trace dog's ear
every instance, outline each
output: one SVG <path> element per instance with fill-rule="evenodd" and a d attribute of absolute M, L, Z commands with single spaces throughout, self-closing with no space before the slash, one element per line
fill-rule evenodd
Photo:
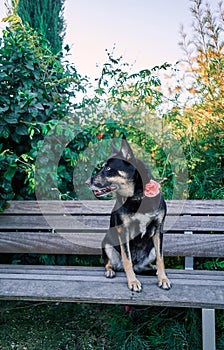
<path fill-rule="evenodd" d="M 113 154 L 118 154 L 119 152 L 119 151 L 116 147 L 113 141 L 111 143 L 111 149 Z"/>
<path fill-rule="evenodd" d="M 130 160 L 134 158 L 134 155 L 130 146 L 126 140 L 125 136 L 123 136 L 122 140 L 121 147 L 120 151 L 122 155 L 125 159 Z"/>

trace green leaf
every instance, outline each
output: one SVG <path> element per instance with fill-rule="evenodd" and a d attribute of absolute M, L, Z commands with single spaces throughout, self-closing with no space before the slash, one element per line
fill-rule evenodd
<path fill-rule="evenodd" d="M 9 181 L 11 181 L 15 174 L 17 169 L 14 167 L 9 167 L 5 173 L 4 174 L 4 178 Z"/>
<path fill-rule="evenodd" d="M 17 143 L 20 143 L 21 139 L 21 136 L 19 135 L 15 132 L 11 134 L 12 140 Z"/>
<path fill-rule="evenodd" d="M 4 106 L 6 107 L 0 107 L 0 113 L 2 113 L 6 112 L 9 108 L 9 106 Z"/>
<path fill-rule="evenodd" d="M 7 201 L 2 199 L 0 201 L 0 212 L 3 211 L 4 211 L 4 210 L 7 206 Z"/>
<path fill-rule="evenodd" d="M 34 69 L 33 63 L 34 62 L 30 61 L 26 63 L 26 68 L 28 68 L 28 69 L 33 71 Z"/>
<path fill-rule="evenodd" d="M 8 127 L 6 126 L 0 126 L 0 137 L 2 137 L 6 139 L 9 137 L 10 133 L 10 131 Z"/>
<path fill-rule="evenodd" d="M 42 104 L 40 103 L 38 103 L 34 105 L 35 107 L 36 108 L 40 110 L 44 110 L 44 108 Z"/>
<path fill-rule="evenodd" d="M 18 115 L 11 113 L 12 114 L 8 114 L 4 116 L 4 120 L 10 124 L 14 124 L 18 122 Z"/>
<path fill-rule="evenodd" d="M 26 135 L 27 135 L 28 132 L 27 129 L 26 125 L 19 125 L 18 127 L 17 125 L 16 132 L 18 135 L 23 135 L 21 136 Z"/>
<path fill-rule="evenodd" d="M 26 100 L 19 102 L 18 105 L 19 108 L 17 108 L 17 111 L 20 111 L 26 106 L 27 102 Z"/>

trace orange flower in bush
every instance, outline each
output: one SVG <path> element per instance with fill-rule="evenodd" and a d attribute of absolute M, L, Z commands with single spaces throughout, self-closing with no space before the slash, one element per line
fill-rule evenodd
<path fill-rule="evenodd" d="M 151 181 L 145 185 L 145 189 L 144 192 L 145 196 L 149 197 L 153 197 L 157 196 L 160 192 L 160 184 L 157 182 L 153 180 L 149 180 Z"/>
<path fill-rule="evenodd" d="M 103 139 L 104 138 L 104 134 L 102 133 L 100 133 L 95 136 L 99 139 Z"/>

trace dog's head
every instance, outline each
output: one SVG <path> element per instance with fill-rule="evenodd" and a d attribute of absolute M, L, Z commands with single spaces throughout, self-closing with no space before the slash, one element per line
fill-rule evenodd
<path fill-rule="evenodd" d="M 112 144 L 112 154 L 103 165 L 100 171 L 96 174 L 87 180 L 87 184 L 93 192 L 96 197 L 103 197 L 113 192 L 123 197 L 131 197 L 135 195 L 140 195 L 143 191 L 145 184 L 153 178 L 150 171 L 139 159 L 135 158 L 131 148 L 125 138 L 122 139 L 120 151 Z"/>

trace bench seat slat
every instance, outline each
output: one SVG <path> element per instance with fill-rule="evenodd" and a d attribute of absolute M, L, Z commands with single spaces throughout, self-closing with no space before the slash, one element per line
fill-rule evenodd
<path fill-rule="evenodd" d="M 101 276 L 104 274 L 104 267 L 100 266 L 71 266 L 49 265 L 20 265 L 4 264 L 0 264 L 0 275 L 6 278 L 7 274 L 27 274 L 25 275 L 34 274 L 32 275 L 46 273 L 50 275 L 64 275 L 79 275 L 81 274 Z M 170 278 L 174 278 L 176 279 L 180 278 L 182 279 L 187 277 L 189 279 L 204 279 L 220 281 L 224 281 L 224 271 L 212 270 L 190 270 L 170 269 L 166 269 L 167 273 L 168 273 Z M 120 276 L 124 273 L 120 272 L 116 272 L 116 276 Z M 145 278 L 152 278 L 144 275 L 139 276 Z"/>
<path fill-rule="evenodd" d="M 105 232 L 96 232 L 63 232 L 60 234 L 49 232 L 0 232 L 0 252 L 5 253 L 27 253 L 62 254 L 84 254 L 101 255 L 101 243 L 104 236 Z M 185 235 L 182 233 L 176 233 L 172 234 L 164 234 L 164 256 L 173 256 L 222 257 L 224 256 L 224 235 L 220 234 L 201 234 Z"/>
<path fill-rule="evenodd" d="M 13 275 L 8 274 L 7 268 L 5 268 L 6 274 L 4 278 L 4 272 L 0 271 L 0 299 L 62 301 L 120 304 L 128 304 L 170 306 L 179 306 L 183 307 L 188 306 L 192 307 L 219 308 L 224 308 L 224 272 L 222 271 L 215 275 L 223 279 L 214 278 L 211 280 L 207 278 L 213 271 L 209 271 L 203 276 L 200 275 L 200 271 L 191 271 L 189 279 L 186 270 L 183 276 L 179 270 L 172 274 L 172 270 L 168 270 L 168 275 L 173 281 L 173 288 L 169 291 L 163 291 L 157 287 L 157 277 L 138 276 L 144 285 L 142 293 L 134 293 L 128 290 L 126 280 L 124 273 L 119 273 L 118 277 L 112 280 L 106 279 L 103 275 L 103 267 L 101 270 L 101 277 L 99 274 L 100 269 L 97 267 L 97 274 L 94 276 L 94 268 L 88 268 L 88 271 L 92 271 L 92 275 L 88 275 L 86 269 L 78 268 L 79 274 L 73 274 L 71 270 L 69 274 L 62 273 L 67 268 L 61 267 L 60 275 L 51 275 L 46 265 L 42 270 L 32 275 L 24 273 Z"/>
<path fill-rule="evenodd" d="M 94 273 L 90 274 L 79 271 L 79 273 L 73 273 L 69 275 L 64 275 L 60 274 L 56 275 L 48 274 L 47 272 L 44 274 L 29 274 L 25 273 L 21 274 L 19 279 L 24 281 L 28 280 L 49 281 L 82 281 L 92 283 L 97 282 L 102 283 L 102 276 L 104 275 L 103 270 L 101 274 Z M 199 273 L 194 276 L 189 277 L 187 283 L 188 285 L 207 286 L 214 286 L 214 282 L 219 287 L 223 287 L 224 289 L 224 285 L 223 274 L 220 278 L 214 277 L 210 279 L 202 277 Z M 116 278 L 112 279 L 105 278 L 103 283 L 118 284 L 122 283 L 126 283 L 127 280 L 124 273 L 119 273 Z M 172 279 L 172 283 L 182 285 L 186 285 L 186 276 L 182 276 L 180 272 L 179 275 L 175 275 L 169 274 L 169 278 Z M 18 272 L 14 274 L 7 273 L 7 274 L 4 278 L 4 274 L 0 276 L 0 278 L 4 284 L 4 280 L 18 280 Z M 142 276 L 137 276 L 141 280 Z M 143 276 L 143 280 L 146 280 L 145 276 Z M 151 276 L 147 279 L 153 279 Z"/>

